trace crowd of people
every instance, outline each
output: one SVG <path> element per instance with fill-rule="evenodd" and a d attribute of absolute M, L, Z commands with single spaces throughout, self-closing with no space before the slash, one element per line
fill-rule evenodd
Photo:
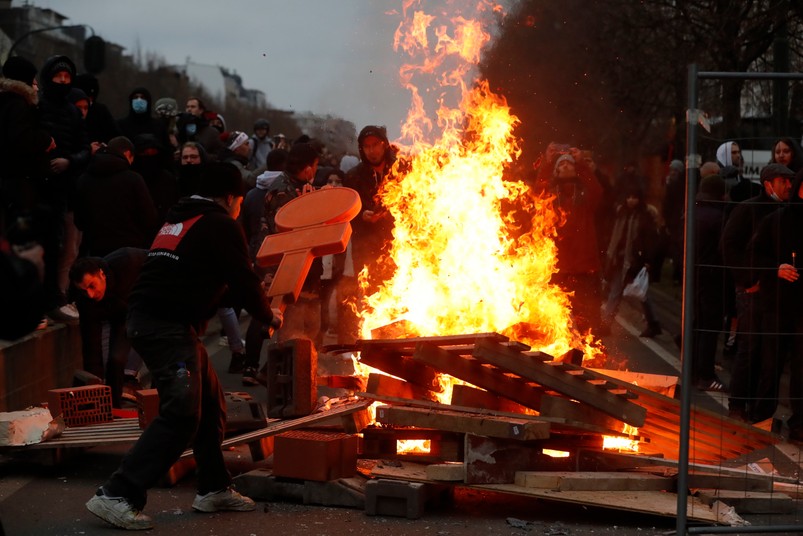
<path fill-rule="evenodd" d="M 228 129 L 223 115 L 209 110 L 200 98 L 188 97 L 182 111 L 173 97 L 154 99 L 147 88 L 137 87 L 128 95 L 129 113 L 115 120 L 98 98 L 99 84 L 92 75 L 78 74 L 70 57 L 53 56 L 39 69 L 21 56 L 7 59 L 0 80 L 0 247 L 5 295 L 16 305 L 4 309 L 1 338 L 13 339 L 55 320 L 80 324 L 85 370 L 111 386 L 114 407 L 125 405 L 127 372 L 146 369 L 161 398 L 159 415 L 86 507 L 103 519 L 125 529 L 148 529 L 153 523 L 143 512 L 147 492 L 191 444 L 198 462 L 198 494 L 192 508 L 205 512 L 254 509 L 254 502 L 233 490 L 219 450 L 225 424 L 225 405 L 220 384 L 201 339 L 208 321 L 217 314 L 231 355 L 227 373 L 241 375 L 244 386 L 267 382 L 259 366 L 265 343 L 275 329 L 278 343 L 302 336 L 320 345 L 326 332 L 340 343 L 352 343 L 359 335 L 354 303 L 380 283 L 394 221 L 377 195 L 384 181 L 404 166 L 384 127 L 367 125 L 358 133 L 358 154 L 332 158 L 317 139 L 270 136 L 270 122 L 257 118 L 252 133 Z M 781 372 L 788 358 L 794 376 L 803 369 L 802 316 L 795 305 L 800 292 L 795 253 L 803 247 L 794 223 L 803 217 L 803 150 L 794 139 L 779 139 L 758 184 L 744 178 L 739 143 L 723 142 L 713 160 L 701 165 L 694 224 L 694 341 L 690 341 L 695 387 L 710 391 L 730 391 L 730 416 L 754 423 L 772 416 L 777 406 Z M 664 260 L 671 259 L 673 281 L 679 284 L 683 276 L 686 184 L 683 162 L 668 161 L 666 180 L 660 186 L 660 207 L 649 203 L 649 183 L 630 161 L 614 181 L 599 168 L 592 152 L 565 144 L 549 143 L 528 181 L 535 194 L 550 197 L 562 220 L 556 232 L 557 268 L 552 281 L 568 292 L 576 330 L 603 338 L 610 336 L 613 318 L 640 272 L 656 282 L 662 276 Z M 274 272 L 255 262 L 264 237 L 277 232 L 274 217 L 284 204 L 317 188 L 354 188 L 362 203 L 347 252 L 314 260 L 297 301 L 282 311 L 272 309 L 265 296 Z M 645 322 L 641 337 L 651 338 L 663 334 L 647 290 L 637 301 Z M 803 440 L 803 411 L 799 384 L 792 382 L 791 439 Z M 734 356 L 730 385 L 726 387 L 714 371 L 719 346 Z M 245 309 L 252 318 L 242 334 L 239 315 Z M 356 277 L 366 267 L 369 278 L 362 289 Z"/>
<path fill-rule="evenodd" d="M 375 265 L 393 222 L 375 196 L 391 170 L 396 153 L 383 126 L 366 126 L 358 136 L 359 155 L 331 156 L 321 142 L 304 135 L 295 140 L 270 135 L 270 122 L 258 117 L 251 133 L 228 129 L 223 115 L 208 110 L 200 97 L 187 98 L 182 112 L 174 97 L 155 100 L 147 88 L 137 87 L 128 95 L 129 113 L 116 120 L 97 98 L 100 89 L 96 77 L 78 73 L 71 58 L 54 55 L 40 69 L 21 56 L 5 61 L 0 79 L 0 249 L 4 302 L 0 338 L 12 340 L 57 321 L 80 325 L 84 369 L 111 387 L 113 407 L 124 407 L 132 374 L 145 369 L 160 398 L 159 414 L 86 507 L 110 524 L 127 529 L 149 529 L 153 521 L 143 513 L 147 492 L 190 445 L 198 463 L 198 493 L 192 508 L 204 512 L 253 510 L 254 502 L 231 488 L 220 447 L 225 426 L 225 398 L 201 338 L 211 317 L 218 315 L 231 356 L 228 373 L 241 374 L 244 386 L 267 382 L 258 369 L 266 338 L 282 341 L 305 336 L 320 345 L 326 329 L 344 343 L 357 339 L 358 320 L 348 301 L 355 302 L 361 290 L 355 277 L 365 265 Z M 283 310 L 272 308 L 266 296 L 274 269 L 258 266 L 255 258 L 265 236 L 277 232 L 274 217 L 285 203 L 316 189 L 346 186 L 358 191 L 362 202 L 348 252 L 315 260 L 297 301 Z M 245 309 L 251 321 L 243 337 L 238 316 Z M 336 293 L 338 306 L 327 306 Z M 328 314 L 336 308 L 339 322 Z"/>

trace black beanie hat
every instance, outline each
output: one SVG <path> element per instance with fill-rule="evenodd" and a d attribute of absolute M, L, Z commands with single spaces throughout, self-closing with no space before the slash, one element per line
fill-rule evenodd
<path fill-rule="evenodd" d="M 18 56 L 13 56 L 15 57 L 8 58 L 2 68 L 2 75 L 6 78 L 23 82 L 29 85 L 33 85 L 33 82 L 38 70 L 33 63 L 22 57 Z"/>
<path fill-rule="evenodd" d="M 237 197 L 244 195 L 244 183 L 241 173 L 233 164 L 226 162 L 212 162 L 204 164 L 199 179 L 198 194 L 205 197 L 220 198 L 230 195 Z"/>
<path fill-rule="evenodd" d="M 364 127 L 360 132 L 358 136 L 358 145 L 362 146 L 364 139 L 369 136 L 373 136 L 378 138 L 387 143 L 389 142 L 386 129 L 384 126 L 378 126 L 370 125 Z"/>

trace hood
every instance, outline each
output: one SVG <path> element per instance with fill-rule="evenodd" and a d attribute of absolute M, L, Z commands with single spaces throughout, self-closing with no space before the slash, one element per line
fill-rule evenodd
<path fill-rule="evenodd" d="M 179 202 L 171 208 L 166 216 L 167 223 L 177 223 L 191 218 L 200 215 L 218 212 L 223 214 L 227 214 L 225 209 L 213 201 L 198 198 L 186 197 L 179 200 Z"/>
<path fill-rule="evenodd" d="M 147 88 L 143 87 L 136 87 L 128 94 L 129 117 L 145 117 L 149 118 L 152 110 L 152 98 L 151 94 Z M 135 93 L 141 93 L 148 104 L 146 113 L 142 114 L 135 114 L 131 105 L 131 101 Z"/>
<path fill-rule="evenodd" d="M 0 94 L 5 93 L 15 94 L 21 96 L 29 105 L 34 106 L 38 103 L 38 94 L 33 87 L 28 85 L 23 82 L 6 78 L 0 78 Z"/>
<path fill-rule="evenodd" d="M 125 157 L 109 152 L 97 152 L 92 158 L 87 168 L 87 172 L 92 175 L 99 176 L 108 176 L 125 170 L 129 168 L 129 164 Z"/>
<path fill-rule="evenodd" d="M 719 164 L 724 167 L 733 166 L 731 150 L 733 144 L 732 140 L 724 143 L 719 146 L 716 152 L 716 157 Z"/>
<path fill-rule="evenodd" d="M 256 182 L 256 188 L 263 190 L 268 190 L 270 186 L 282 173 L 281 171 L 265 171 L 257 177 Z"/>
<path fill-rule="evenodd" d="M 60 64 L 66 64 L 66 66 L 70 72 L 72 78 L 74 81 L 76 74 L 76 68 L 74 62 L 69 57 L 62 55 L 55 56 L 51 56 L 45 63 L 40 71 L 40 85 L 42 89 L 46 89 L 50 86 L 54 85 L 52 81 L 53 75 L 60 70 L 62 70 Z M 56 68 L 59 67 L 58 71 Z"/>

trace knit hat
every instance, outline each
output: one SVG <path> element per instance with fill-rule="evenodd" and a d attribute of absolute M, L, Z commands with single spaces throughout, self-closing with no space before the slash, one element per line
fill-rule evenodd
<path fill-rule="evenodd" d="M 770 181 L 777 177 L 788 178 L 792 179 L 795 175 L 793 171 L 784 165 L 776 163 L 770 163 L 761 170 L 760 177 L 761 182 Z"/>
<path fill-rule="evenodd" d="M 705 176 L 700 182 L 699 191 L 696 197 L 697 200 L 722 200 L 726 193 L 727 187 L 723 178 L 719 174 Z"/>
<path fill-rule="evenodd" d="M 67 99 L 71 104 L 75 104 L 80 101 L 83 100 L 89 101 L 87 94 L 81 89 L 74 87 L 72 87 L 67 95 Z"/>
<path fill-rule="evenodd" d="M 7 59 L 2 68 L 2 75 L 6 78 L 22 82 L 30 86 L 31 86 L 37 73 L 37 69 L 31 62 L 24 58 L 19 56 L 15 56 Z"/>
<path fill-rule="evenodd" d="M 72 65 L 66 61 L 59 61 L 54 64 L 50 72 L 51 76 L 56 74 L 60 72 L 68 72 L 71 76 L 74 75 L 74 69 Z"/>
<path fill-rule="evenodd" d="M 553 169 L 553 176 L 557 174 L 558 165 L 563 161 L 566 160 L 570 161 L 572 164 L 576 164 L 574 157 L 571 154 L 565 153 L 559 156 L 556 160 Z"/>
<path fill-rule="evenodd" d="M 366 137 L 373 136 L 378 138 L 386 143 L 389 142 L 386 129 L 384 126 L 369 125 L 364 127 L 360 132 L 358 136 L 358 145 L 362 146 L 363 142 Z"/>
<path fill-rule="evenodd" d="M 161 98 L 156 101 L 154 108 L 156 115 L 163 117 L 175 117 L 178 113 L 178 106 L 176 100 L 172 98 Z"/>
<path fill-rule="evenodd" d="M 225 162 L 211 162 L 204 165 L 200 175 L 198 189 L 198 194 L 205 197 L 220 198 L 230 195 L 237 197 L 244 196 L 244 183 L 241 173 L 233 164 Z"/>
<path fill-rule="evenodd" d="M 228 142 L 228 149 L 232 151 L 236 150 L 238 148 L 247 142 L 249 138 L 248 135 L 243 132 L 239 131 L 233 131 L 229 133 Z"/>
<path fill-rule="evenodd" d="M 669 167 L 670 170 L 674 170 L 678 172 L 683 172 L 684 170 L 684 165 L 682 161 L 680 160 L 675 159 L 670 162 Z"/>

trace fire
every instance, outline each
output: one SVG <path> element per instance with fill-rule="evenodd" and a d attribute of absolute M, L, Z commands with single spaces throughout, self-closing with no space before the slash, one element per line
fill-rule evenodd
<path fill-rule="evenodd" d="M 396 454 L 429 454 L 431 451 L 431 440 L 426 440 L 423 439 L 419 440 L 396 440 Z"/>
<path fill-rule="evenodd" d="M 639 450 L 639 441 L 628 437 L 616 436 L 604 436 L 603 441 L 603 450 L 612 450 L 638 452 Z M 624 423 L 623 434 L 631 435 L 638 435 L 638 429 Z"/>
<path fill-rule="evenodd" d="M 404 5 L 405 18 L 395 35 L 395 47 L 422 61 L 402 67 L 401 80 L 411 93 L 411 108 L 402 130 L 403 152 L 410 168 L 385 184 L 379 196 L 395 220 L 394 239 L 389 255 L 396 272 L 372 295 L 365 297 L 362 336 L 369 339 L 371 330 L 402 319 L 416 331 L 409 336 L 499 332 L 557 357 L 574 347 L 583 349 L 588 360 L 601 352 L 590 333 L 580 334 L 575 330 L 566 293 L 549 281 L 556 270 L 556 249 L 554 238 L 561 216 L 552 209 L 552 198 L 535 197 L 523 182 L 503 176 L 521 151 L 512 131 L 519 121 L 510 111 L 504 98 L 490 91 L 487 81 L 466 82 L 491 36 L 478 21 L 499 8 L 491 2 L 479 1 L 475 19 L 460 13 L 448 22 L 441 15 L 426 14 L 411 0 Z M 437 133 L 425 109 L 425 97 L 438 96 Z M 419 79 L 440 70 L 436 88 L 421 92 Z M 451 96 L 458 100 L 454 108 L 446 104 Z M 522 225 L 521 215 L 529 215 Z"/>

